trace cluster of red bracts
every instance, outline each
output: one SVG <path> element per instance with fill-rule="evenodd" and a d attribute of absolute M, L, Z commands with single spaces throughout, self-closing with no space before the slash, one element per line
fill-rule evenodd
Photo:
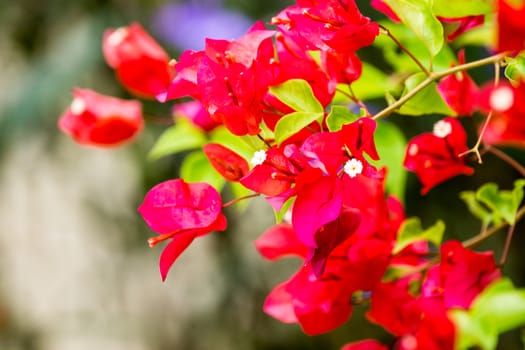
<path fill-rule="evenodd" d="M 211 164 L 227 181 L 238 182 L 262 196 L 278 211 L 291 200 L 290 219 L 269 229 L 255 243 L 262 256 L 272 260 L 289 255 L 303 259 L 304 263 L 296 274 L 273 289 L 263 306 L 267 313 L 286 323 L 299 323 L 307 334 L 318 334 L 330 331 L 348 320 L 354 304 L 364 301 L 371 303 L 367 318 L 382 326 L 395 337 L 396 349 L 453 349 L 455 328 L 446 315 L 450 308 L 469 308 L 471 302 L 488 284 L 499 276 L 491 255 L 469 251 L 456 242 L 448 242 L 441 247 L 440 262 L 422 275 L 429 253 L 429 244 L 421 240 L 394 254 L 397 233 L 405 215 L 401 203 L 385 193 L 385 171 L 371 165 L 368 159 L 379 159 L 374 142 L 375 121 L 367 115 L 332 132 L 327 131 L 325 116 L 279 144 L 266 140 L 268 148 L 255 151 L 251 168 L 246 159 L 221 144 L 211 143 L 202 148 Z M 361 14 L 353 0 L 297 0 L 297 4 L 284 10 L 271 21 L 278 29 L 269 31 L 259 22 L 242 37 L 233 41 L 208 39 L 203 51 L 185 51 L 176 62 L 138 25 L 109 30 L 104 34 L 103 54 L 123 86 L 138 97 L 156 99 L 162 102 L 188 96 L 194 100 L 175 105 L 173 112 L 189 118 L 206 133 L 222 123 L 234 136 L 259 135 L 262 123 L 272 132 L 281 117 L 293 111 L 269 93 L 269 88 L 295 78 L 306 80 L 318 101 L 325 107 L 331 103 L 338 83 L 352 83 L 361 75 L 361 62 L 356 54 L 357 49 L 372 44 L 380 27 Z M 217 190 L 205 183 L 189 183 L 178 179 L 160 183 L 148 192 L 139 210 L 149 227 L 159 235 L 148 240 L 151 246 L 169 240 L 160 257 L 160 270 L 163 281 L 174 262 L 196 237 L 227 228 L 221 197 Z M 486 144 L 525 145 L 525 125 L 520 119 L 525 110 L 525 85 L 502 85 L 480 89 L 464 71 L 441 79 L 438 90 L 458 116 L 470 116 L 475 111 L 494 114 L 482 137 Z M 73 102 L 60 119 L 59 127 L 79 143 L 100 146 L 114 146 L 133 139 L 144 126 L 140 102 L 123 100 L 98 94 L 89 90 L 75 89 Z M 465 131 L 458 119 L 449 117 L 436 123 L 432 132 L 421 134 L 408 143 L 404 165 L 420 178 L 424 194 L 440 183 L 457 175 L 474 173 L 463 155 L 468 151 Z M 522 25 L 510 21 L 500 25 L 500 50 L 522 50 L 525 34 L 503 41 L 501 33 Z M 480 17 L 455 19 L 458 29 L 449 35 L 449 40 L 482 21 Z M 384 281 L 386 270 L 397 266 L 409 267 L 416 271 L 396 280 Z M 344 350 L 388 348 L 374 340 L 345 345 Z M 371 1 L 374 6 L 394 18 L 394 14 L 383 1 Z M 508 17 L 506 1 L 501 0 L 500 21 Z M 320 51 L 319 63 L 309 52 Z"/>

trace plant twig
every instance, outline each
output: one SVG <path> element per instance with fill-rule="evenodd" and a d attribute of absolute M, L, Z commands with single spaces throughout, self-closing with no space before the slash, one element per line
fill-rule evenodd
<path fill-rule="evenodd" d="M 479 244 L 489 237 L 490 237 L 497 233 L 501 229 L 508 225 L 507 221 L 502 223 L 502 224 L 494 226 L 488 229 L 482 231 L 477 235 L 463 242 L 463 246 L 467 248 L 473 247 Z M 522 218 L 525 214 L 525 206 L 523 206 L 516 212 L 516 222 Z"/>
<path fill-rule="evenodd" d="M 430 71 L 422 64 L 420 60 L 415 57 L 397 38 L 391 33 L 389 29 L 381 25 L 379 25 L 379 26 L 382 31 L 382 33 L 386 34 L 400 49 L 406 53 L 427 76 L 431 75 Z"/>
<path fill-rule="evenodd" d="M 525 168 L 521 164 L 504 152 L 492 146 L 489 146 L 485 148 L 487 152 L 489 152 L 496 156 L 508 164 L 512 167 L 518 172 L 519 172 L 522 177 L 525 177 Z"/>
<path fill-rule="evenodd" d="M 507 259 L 510 248 L 510 246 L 512 239 L 515 227 L 515 225 L 514 224 L 509 226 L 507 233 L 507 235 L 503 252 L 498 265 L 500 268 L 503 267 Z"/>
<path fill-rule="evenodd" d="M 244 200 L 260 196 L 260 194 L 258 193 L 254 193 L 241 197 L 237 198 L 223 204 L 222 207 L 225 208 L 235 204 L 243 200 Z"/>
<path fill-rule="evenodd" d="M 501 53 L 475 61 L 452 67 L 448 69 L 438 72 L 431 72 L 430 75 L 412 90 L 395 102 L 372 117 L 372 119 L 379 119 L 387 116 L 399 108 L 408 101 L 415 95 L 432 83 L 446 76 L 454 74 L 463 71 L 480 67 L 489 64 L 499 62 L 506 57 L 507 53 Z"/>

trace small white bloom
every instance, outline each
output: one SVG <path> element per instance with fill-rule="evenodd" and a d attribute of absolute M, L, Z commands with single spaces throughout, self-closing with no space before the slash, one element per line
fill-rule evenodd
<path fill-rule="evenodd" d="M 490 107 L 496 111 L 503 112 L 509 109 L 513 105 L 514 101 L 514 94 L 511 88 L 507 86 L 502 86 L 492 91 L 489 100 Z"/>
<path fill-rule="evenodd" d="M 352 178 L 353 178 L 359 174 L 361 174 L 363 170 L 363 165 L 361 161 L 357 159 L 354 158 L 349 160 L 344 164 L 344 172 Z"/>
<path fill-rule="evenodd" d="M 433 134 L 436 136 L 440 138 L 444 138 L 450 134 L 451 134 L 452 130 L 452 126 L 449 122 L 442 120 L 441 120 L 434 124 L 433 130 Z"/>
<path fill-rule="evenodd" d="M 251 163 L 255 166 L 263 164 L 267 157 L 266 151 L 262 150 L 258 150 L 260 151 L 256 151 L 251 159 Z"/>
<path fill-rule="evenodd" d="M 77 97 L 78 98 L 74 98 L 70 106 L 71 113 L 78 115 L 82 114 L 86 109 L 86 105 L 85 101 L 81 98 Z"/>
<path fill-rule="evenodd" d="M 120 44 L 128 35 L 128 29 L 124 27 L 120 27 L 110 34 L 107 40 L 108 40 L 109 45 L 114 46 L 116 46 Z"/>

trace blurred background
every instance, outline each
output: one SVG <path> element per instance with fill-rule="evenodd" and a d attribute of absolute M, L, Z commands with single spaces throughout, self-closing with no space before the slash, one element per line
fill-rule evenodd
<path fill-rule="evenodd" d="M 175 58 L 184 48 L 202 49 L 204 37 L 232 39 L 244 33 L 256 19 L 268 20 L 292 0 L 208 0 L 194 1 L 130 0 L 17 0 L 0 0 L 0 350 L 68 350 L 261 349 L 337 349 L 348 341 L 381 334 L 380 330 L 363 323 L 363 310 L 357 308 L 351 322 L 326 336 L 307 337 L 297 325 L 284 325 L 262 313 L 262 301 L 273 286 L 291 275 L 299 267 L 300 261 L 265 262 L 257 255 L 252 241 L 274 222 L 270 208 L 261 201 L 254 201 L 242 217 L 231 211 L 229 231 L 197 239 L 173 267 L 166 283 L 161 282 L 157 265 L 161 247 L 149 249 L 145 240 L 155 234 L 148 230 L 136 211 L 146 191 L 159 182 L 177 176 L 180 157 L 167 157 L 152 163 L 145 156 L 164 127 L 151 124 L 137 141 L 126 147 L 109 150 L 81 147 L 59 132 L 56 126 L 58 117 L 71 101 L 71 87 L 78 86 L 125 98 L 131 97 L 118 84 L 111 69 L 104 63 L 100 47 L 103 30 L 139 21 Z M 517 174 L 502 163 L 487 156 L 486 165 L 474 177 L 454 179 L 424 198 L 420 196 L 417 181 L 411 175 L 407 189 L 407 216 L 420 215 L 426 227 L 442 217 L 448 223 L 448 236 L 466 238 L 479 229 L 479 223 L 469 215 L 460 200 L 452 201 L 447 194 L 461 189 L 475 189 L 488 178 L 509 186 Z M 515 253 L 524 240 L 518 234 L 505 273 L 510 274 L 517 285 L 523 286 L 523 259 Z M 399 123 L 409 125 L 407 138 L 427 129 L 429 125 L 400 118 Z M 169 115 L 169 106 L 146 102 L 146 114 Z M 512 334 L 501 349 L 519 349 L 518 334 Z M 485 245 L 500 247 L 501 236 Z M 362 10 L 373 17 L 369 7 Z"/>

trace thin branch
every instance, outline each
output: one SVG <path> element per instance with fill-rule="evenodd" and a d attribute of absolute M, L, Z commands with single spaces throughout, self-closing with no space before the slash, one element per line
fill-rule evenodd
<path fill-rule="evenodd" d="M 383 33 L 387 35 L 400 49 L 406 53 L 427 76 L 430 76 L 431 74 L 429 70 L 405 47 L 390 31 L 389 29 L 381 25 L 379 25 L 379 26 Z"/>
<path fill-rule="evenodd" d="M 470 248 L 475 246 L 479 244 L 489 237 L 493 236 L 493 235 L 509 224 L 507 222 L 503 222 L 502 224 L 494 226 L 488 229 L 482 231 L 477 235 L 463 242 L 463 246 L 466 248 Z M 522 206 L 516 214 L 516 222 L 520 220 L 525 214 L 525 206 Z"/>
<path fill-rule="evenodd" d="M 372 119 L 379 119 L 387 116 L 399 108 L 408 101 L 415 95 L 432 83 L 446 76 L 454 74 L 463 71 L 480 67 L 489 64 L 493 64 L 500 61 L 506 57 L 507 53 L 501 53 L 486 58 L 460 65 L 438 72 L 433 72 L 424 80 L 412 90 L 395 102 L 372 117 Z"/>
<path fill-rule="evenodd" d="M 500 268 L 503 267 L 506 262 L 510 248 L 510 246 L 512 239 L 515 227 L 514 223 L 513 225 L 510 225 L 507 232 L 507 236 L 503 252 L 498 265 Z"/>
<path fill-rule="evenodd" d="M 244 200 L 260 196 L 260 194 L 258 193 L 254 193 L 249 195 L 248 195 L 234 199 L 228 202 L 223 204 L 222 207 L 225 208 L 235 204 L 243 200 Z"/>
<path fill-rule="evenodd" d="M 492 146 L 490 146 L 485 148 L 487 152 L 489 152 L 496 156 L 508 164 L 512 167 L 518 172 L 519 172 L 522 177 L 525 177 L 525 168 L 521 164 L 511 157 L 504 152 Z"/>

